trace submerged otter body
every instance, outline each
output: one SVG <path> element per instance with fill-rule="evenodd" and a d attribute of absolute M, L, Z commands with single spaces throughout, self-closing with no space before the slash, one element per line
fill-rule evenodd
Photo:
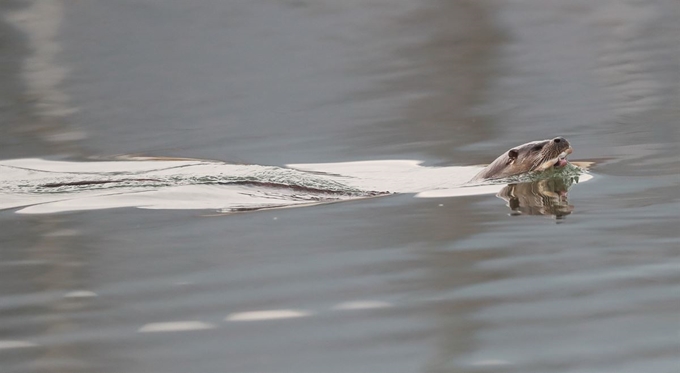
<path fill-rule="evenodd" d="M 543 171 L 553 167 L 562 167 L 568 164 L 566 156 L 573 151 L 568 141 L 562 137 L 557 137 L 550 140 L 533 141 L 513 148 L 509 150 L 500 156 L 475 176 L 471 181 L 479 181 L 499 179 L 536 171 Z"/>

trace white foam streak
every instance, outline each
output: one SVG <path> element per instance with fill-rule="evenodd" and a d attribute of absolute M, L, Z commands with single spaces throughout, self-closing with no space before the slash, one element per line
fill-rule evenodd
<path fill-rule="evenodd" d="M 64 298 L 88 298 L 97 297 L 97 294 L 91 291 L 83 290 L 79 290 L 77 291 L 73 291 L 68 293 L 64 295 Z"/>
<path fill-rule="evenodd" d="M 281 309 L 279 310 L 268 310 L 244 312 L 231 314 L 226 317 L 224 321 L 254 321 L 273 320 L 282 319 L 297 318 L 314 315 L 310 311 L 286 309 Z"/>
<path fill-rule="evenodd" d="M 317 164 L 291 164 L 287 166 L 295 169 L 339 175 L 339 179 L 346 184 L 359 189 L 366 190 L 386 191 L 400 193 L 416 193 L 432 189 L 459 186 L 470 180 L 482 168 L 475 166 L 466 166 L 432 167 L 422 166 L 422 161 L 412 160 L 383 160 L 379 161 L 365 161 Z"/>
<path fill-rule="evenodd" d="M 362 310 L 371 309 L 388 308 L 394 306 L 390 303 L 381 301 L 373 301 L 370 300 L 366 301 L 352 301 L 340 303 L 333 307 L 334 310 Z"/>
<path fill-rule="evenodd" d="M 211 324 L 198 321 L 178 321 L 174 322 L 170 322 L 150 323 L 143 326 L 137 331 L 141 333 L 158 332 L 175 332 L 186 331 L 203 330 L 212 329 L 216 327 Z"/>
<path fill-rule="evenodd" d="M 8 340 L 0 340 L 0 350 L 7 349 L 25 348 L 29 347 L 33 347 L 37 346 L 37 345 L 31 342 L 24 341 Z"/>
<path fill-rule="evenodd" d="M 479 171 L 479 167 L 426 167 L 416 160 L 397 160 L 294 165 L 290 168 L 255 165 L 238 165 L 212 161 L 152 159 L 119 161 L 81 162 L 54 161 L 33 158 L 0 161 L 0 209 L 23 207 L 18 213 L 35 214 L 131 207 L 147 209 L 211 209 L 221 211 L 302 205 L 341 200 L 362 198 L 362 191 L 413 193 L 445 187 L 450 188 L 462 184 Z M 251 185 L 204 183 L 209 178 L 216 180 L 252 180 L 284 185 L 294 185 L 322 190 L 346 192 L 326 195 L 313 192 L 307 193 L 291 188 L 255 187 Z M 117 180 L 118 186 L 110 183 L 68 187 L 69 182 Z M 66 185 L 63 190 L 41 187 L 48 184 Z M 137 182 L 133 179 L 153 180 Z"/>

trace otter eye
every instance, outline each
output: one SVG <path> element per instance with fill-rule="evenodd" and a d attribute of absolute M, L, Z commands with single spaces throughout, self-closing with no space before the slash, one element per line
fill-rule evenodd
<path fill-rule="evenodd" d="M 534 151 L 538 151 L 542 150 L 543 146 L 544 145 L 536 145 L 531 149 Z"/>

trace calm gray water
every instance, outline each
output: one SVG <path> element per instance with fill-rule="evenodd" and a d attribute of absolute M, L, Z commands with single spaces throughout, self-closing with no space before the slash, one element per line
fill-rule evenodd
<path fill-rule="evenodd" d="M 680 133 L 680 4 L 675 0 L 559 0 L 468 1 L 420 0 L 306 1 L 134 0 L 14 0 L 0 3 L 0 159 L 31 157 L 78 160 L 122 154 L 200 158 L 269 165 L 384 159 L 420 159 L 434 165 L 486 164 L 507 148 L 532 140 L 567 136 L 575 150 L 570 159 L 594 161 L 592 180 L 569 189 L 570 214 L 563 219 L 539 215 L 513 216 L 503 200 L 492 195 L 418 200 L 409 194 L 316 206 L 225 215 L 207 211 L 116 209 L 37 215 L 0 211 L 0 372 L 619 372 L 680 372 L 680 240 L 679 235 Z"/>

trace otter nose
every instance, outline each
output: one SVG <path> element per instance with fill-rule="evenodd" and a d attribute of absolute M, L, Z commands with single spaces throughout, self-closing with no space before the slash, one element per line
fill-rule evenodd
<path fill-rule="evenodd" d="M 551 140 L 555 143 L 567 142 L 565 141 L 567 140 L 562 137 L 557 137 Z"/>

